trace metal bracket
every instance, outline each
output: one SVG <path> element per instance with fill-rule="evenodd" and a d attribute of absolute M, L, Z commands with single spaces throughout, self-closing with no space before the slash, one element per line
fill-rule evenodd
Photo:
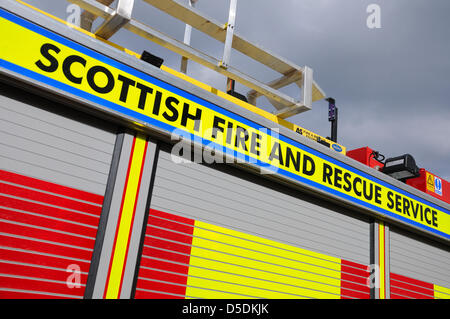
<path fill-rule="evenodd" d="M 274 114 L 281 118 L 286 118 L 312 108 L 313 96 L 313 69 L 309 67 L 305 66 L 303 69 L 302 76 L 303 81 L 297 81 L 297 84 L 301 82 L 302 96 L 302 100 L 299 104 L 289 107 L 279 108 L 283 106 L 275 101 L 269 100 L 278 110 Z"/>
<path fill-rule="evenodd" d="M 226 69 L 229 65 L 231 53 L 232 45 L 234 34 L 235 21 L 236 17 L 237 0 L 230 0 L 230 5 L 228 22 L 225 26 L 227 32 L 226 35 L 225 43 L 224 47 L 224 51 L 222 59 L 219 63 L 219 66 Z"/>
<path fill-rule="evenodd" d="M 95 32 L 96 35 L 104 39 L 109 39 L 113 35 L 131 20 L 132 12 L 134 4 L 134 0 L 118 0 L 117 8 L 113 15 L 106 19 L 103 23 Z"/>
<path fill-rule="evenodd" d="M 185 23 L 186 27 L 184 42 L 178 41 L 130 17 L 134 1 L 130 0 L 119 0 L 117 11 L 104 4 L 110 4 L 112 0 L 68 0 L 69 2 L 76 3 L 94 17 L 101 17 L 106 20 L 96 32 L 96 35 L 107 39 L 122 27 L 135 34 L 160 45 L 181 55 L 181 72 L 186 73 L 188 60 L 194 61 L 244 85 L 250 89 L 247 95 L 247 101 L 256 106 L 256 98 L 260 96 L 266 96 L 276 109 L 276 115 L 285 118 L 311 109 L 312 102 L 325 98 L 325 94 L 312 78 L 312 70 L 307 67 L 303 68 L 245 39 L 234 30 L 236 15 L 237 0 L 230 0 L 229 21 L 224 24 L 204 15 L 192 5 L 198 0 L 190 0 L 188 5 L 179 0 L 144 0 L 145 2 Z M 270 68 L 282 74 L 280 78 L 268 83 L 263 83 L 240 71 L 230 65 L 230 57 L 232 48 Z M 194 48 L 189 45 L 192 27 L 225 44 L 221 60 L 212 57 Z M 303 91 L 301 102 L 278 90 L 292 83 L 296 83 Z"/>

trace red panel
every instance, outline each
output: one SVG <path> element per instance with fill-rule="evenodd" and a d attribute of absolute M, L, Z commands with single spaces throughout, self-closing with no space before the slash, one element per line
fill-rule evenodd
<path fill-rule="evenodd" d="M 384 164 L 374 159 L 371 155 L 373 151 L 371 148 L 367 147 L 363 147 L 356 149 L 347 151 L 346 154 L 347 156 L 356 160 L 370 167 L 374 168 L 378 166 L 378 167 L 383 168 Z"/>
<path fill-rule="evenodd" d="M 162 293 L 151 292 L 140 290 L 136 290 L 135 298 L 138 299 L 184 299 L 184 297 L 171 295 Z"/>
<path fill-rule="evenodd" d="M 187 277 L 188 276 L 184 275 L 173 274 L 156 270 L 152 270 L 143 268 L 141 268 L 139 272 L 139 276 L 140 278 L 151 279 L 169 282 L 184 285 L 186 285 L 187 281 Z"/>
<path fill-rule="evenodd" d="M 142 256 L 141 263 L 141 267 L 155 268 L 158 269 L 177 273 L 182 274 L 187 274 L 188 272 L 188 268 L 190 268 L 186 265 L 181 265 L 173 263 L 157 260 L 151 258 L 143 257 Z"/>
<path fill-rule="evenodd" d="M 396 287 L 412 291 L 425 295 L 429 296 L 434 297 L 434 290 L 432 290 L 425 288 L 413 285 L 399 281 L 393 279 L 390 280 L 391 287 Z"/>
<path fill-rule="evenodd" d="M 5 262 L 0 262 L 1 273 L 5 275 L 13 275 L 29 277 L 37 278 L 42 279 L 47 279 L 65 282 L 72 273 L 65 270 L 66 269 L 60 270 L 50 269 L 37 266 L 37 267 L 23 265 L 13 264 Z M 80 273 L 80 282 L 86 282 L 87 278 L 86 274 Z"/>
<path fill-rule="evenodd" d="M 22 210 L 35 213 L 58 218 L 66 220 L 72 220 L 81 223 L 97 227 L 99 222 L 99 217 L 95 216 L 91 216 L 86 214 L 74 212 L 67 210 L 44 205 L 4 196 L 0 196 L 0 201 L 2 206 L 10 208 Z"/>
<path fill-rule="evenodd" d="M 171 221 L 151 216 L 148 221 L 148 225 L 157 226 L 163 228 L 169 229 L 180 232 L 192 235 L 193 231 L 193 226 L 181 224 L 181 223 Z"/>
<path fill-rule="evenodd" d="M 190 257 L 191 256 L 178 253 L 165 251 L 158 249 L 144 246 L 142 255 L 143 254 L 145 256 L 149 256 L 172 261 L 187 264 L 189 264 Z"/>
<path fill-rule="evenodd" d="M 366 285 L 357 284 L 352 282 L 347 282 L 341 281 L 341 287 L 348 289 L 352 289 L 353 290 L 362 292 L 366 293 L 370 293 L 370 288 Z"/>
<path fill-rule="evenodd" d="M 81 296 L 73 297 L 55 296 L 53 295 L 29 292 L 7 291 L 1 291 L 0 289 L 0 299 L 69 299 L 80 298 L 81 300 Z"/>
<path fill-rule="evenodd" d="M 344 299 L 354 298 L 361 299 L 369 299 L 370 297 L 370 292 L 368 293 L 364 293 L 359 291 L 355 291 L 341 287 L 341 298 Z"/>
<path fill-rule="evenodd" d="M 345 260 L 341 260 L 341 298 L 344 299 L 354 298 L 363 299 L 370 299 L 370 289 L 367 285 L 367 280 L 370 274 L 367 270 L 367 265 L 365 265 Z"/>
<path fill-rule="evenodd" d="M 0 259 L 16 262 L 25 263 L 31 263 L 35 265 L 66 269 L 70 264 L 74 263 L 74 261 L 70 259 L 55 257 L 29 252 L 16 251 L 2 248 L 0 248 Z M 88 272 L 90 264 L 89 262 L 83 262 L 77 260 L 76 264 L 80 266 L 81 272 Z"/>
<path fill-rule="evenodd" d="M 21 223 L 25 223 L 31 225 L 40 226 L 44 225 L 49 228 L 56 230 L 72 233 L 90 237 L 95 238 L 97 232 L 96 228 L 81 225 L 67 222 L 29 214 L 0 208 L 0 218 Z"/>
<path fill-rule="evenodd" d="M 390 277 L 391 279 L 400 281 L 414 285 L 429 289 L 433 290 L 434 289 L 434 285 L 423 281 L 418 280 L 408 277 L 401 275 L 396 274 L 394 273 L 390 273 Z"/>
<path fill-rule="evenodd" d="M 150 209 L 150 216 L 155 216 L 167 219 L 178 222 L 187 224 L 193 226 L 194 226 L 194 224 L 195 220 L 167 213 L 153 209 Z"/>
<path fill-rule="evenodd" d="M 47 230 L 40 229 L 27 226 L 18 225 L 6 222 L 0 221 L 0 232 L 21 236 L 31 237 L 35 239 L 50 241 L 55 243 L 59 243 L 88 248 L 92 249 L 94 245 L 95 239 L 90 239 L 84 238 L 71 235 L 59 233 Z"/>
<path fill-rule="evenodd" d="M 71 247 L 69 247 L 37 241 L 30 239 L 16 238 L 0 234 L 0 241 L 3 246 L 16 248 L 38 252 L 51 254 L 86 260 L 91 260 L 92 251 L 83 250 Z"/>
<path fill-rule="evenodd" d="M 355 275 L 366 278 L 370 275 L 370 273 L 364 269 L 365 270 L 350 267 L 342 264 L 341 267 L 341 272 L 346 273 L 353 275 Z"/>
<path fill-rule="evenodd" d="M 370 292 L 365 292 L 350 290 L 352 289 L 341 288 L 341 299 L 348 299 L 352 298 L 363 299 L 370 299 Z"/>
<path fill-rule="evenodd" d="M 189 245 L 180 244 L 159 239 L 147 236 L 145 238 L 144 244 L 149 246 L 153 246 L 159 248 L 165 249 L 187 254 L 190 254 L 191 248 L 191 246 Z"/>
<path fill-rule="evenodd" d="M 150 226 L 146 228 L 148 229 L 147 230 L 146 234 L 178 242 L 191 245 L 192 243 L 192 236 L 181 234 L 171 231 L 157 228 Z"/>
<path fill-rule="evenodd" d="M 61 195 L 70 197 L 98 204 L 103 204 L 103 196 L 95 194 L 60 185 L 17 174 L 10 172 L 0 170 L 0 180 L 13 183 L 22 185 L 46 191 L 55 193 Z"/>
<path fill-rule="evenodd" d="M 353 275 L 346 273 L 341 273 L 341 280 L 346 281 L 358 283 L 362 285 L 366 285 L 367 281 L 367 277 L 362 277 Z"/>
<path fill-rule="evenodd" d="M 392 293 L 415 299 L 434 299 L 434 294 L 432 295 L 428 295 L 422 294 L 407 290 L 399 288 L 395 286 L 391 286 L 391 288 L 390 288 Z"/>
<path fill-rule="evenodd" d="M 0 242 L 3 247 L 0 250 L 0 267 L 2 275 L 0 275 L 0 298 L 58 298 L 51 294 L 63 294 L 73 298 L 82 297 L 84 292 L 97 230 L 103 197 L 71 188 L 0 170 L 0 192 L 9 196 L 0 195 L 0 227 Z M 72 282 L 73 272 L 67 272 L 68 266 L 74 264 L 80 267 L 80 288 L 69 288 Z M 21 184 L 21 186 L 12 185 L 7 183 Z M 67 279 L 72 279 L 68 285 Z M 22 186 L 29 187 L 34 189 L 29 189 Z"/>
<path fill-rule="evenodd" d="M 65 282 L 59 283 L 49 282 L 41 280 L 28 279 L 20 278 L 13 278 L 0 275 L 0 285 L 2 288 L 19 289 L 25 290 L 51 293 L 71 295 L 78 296 L 83 296 L 85 288 L 83 285 L 79 288 L 69 288 Z"/>
<path fill-rule="evenodd" d="M 390 294 L 390 298 L 393 299 L 412 299 L 412 298 L 399 295 L 391 292 Z"/>
<path fill-rule="evenodd" d="M 101 211 L 101 207 L 99 206 L 89 204 L 45 193 L 23 188 L 3 183 L 0 182 L 0 192 L 6 194 L 23 198 L 41 202 L 62 207 L 81 211 L 86 212 L 97 215 L 100 215 Z"/>
<path fill-rule="evenodd" d="M 182 286 L 168 283 L 164 283 L 150 280 L 146 280 L 140 279 L 137 284 L 137 288 L 152 290 L 169 293 L 181 295 L 185 295 L 186 287 L 187 286 Z"/>

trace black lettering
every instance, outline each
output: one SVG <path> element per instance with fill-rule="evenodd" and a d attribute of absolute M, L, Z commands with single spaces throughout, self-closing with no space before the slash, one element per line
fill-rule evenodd
<path fill-rule="evenodd" d="M 433 210 L 432 211 L 432 225 L 436 227 L 438 227 L 437 218 L 437 211 Z"/>
<path fill-rule="evenodd" d="M 257 133 L 253 133 L 251 136 L 250 145 L 250 152 L 258 156 L 260 155 L 260 151 L 259 149 L 261 145 L 259 143 L 262 137 L 261 135 Z"/>
<path fill-rule="evenodd" d="M 156 91 L 154 103 L 153 109 L 152 113 L 155 115 L 159 115 L 161 102 L 162 96 L 162 92 L 158 91 Z"/>
<path fill-rule="evenodd" d="M 243 128 L 238 125 L 237 124 L 236 130 L 235 143 L 235 147 L 239 147 L 245 150 L 246 151 L 248 150 L 246 144 L 247 140 L 248 142 L 249 136 L 248 131 L 244 128 Z"/>
<path fill-rule="evenodd" d="M 190 114 L 189 111 L 189 105 L 188 103 L 184 103 L 181 120 L 181 125 L 186 127 L 187 125 L 187 120 L 189 119 L 194 121 L 194 130 L 198 132 L 200 129 L 200 125 L 202 110 L 198 108 L 196 108 L 195 114 Z"/>
<path fill-rule="evenodd" d="M 341 185 L 342 177 L 342 173 L 343 173 L 341 169 L 337 168 L 335 168 L 334 181 L 334 186 L 339 187 L 337 188 L 342 188 L 342 183 Z"/>
<path fill-rule="evenodd" d="M 382 190 L 380 186 L 376 185 L 375 186 L 375 201 L 377 204 L 381 204 L 381 190 Z"/>
<path fill-rule="evenodd" d="M 307 155 L 304 155 L 303 158 L 303 164 L 302 171 L 304 175 L 312 176 L 315 172 L 315 163 L 312 158 Z M 308 168 L 309 165 L 309 170 Z"/>
<path fill-rule="evenodd" d="M 395 210 L 400 213 L 402 212 L 401 201 L 401 196 L 397 194 L 395 196 Z"/>
<path fill-rule="evenodd" d="M 60 51 L 60 49 L 54 45 L 47 43 L 43 45 L 42 45 L 40 49 L 41 55 L 49 61 L 51 63 L 48 65 L 46 65 L 40 60 L 34 63 L 42 70 L 46 72 L 54 72 L 58 69 L 59 64 L 56 58 L 50 54 L 50 51 L 54 51 L 57 55 Z"/>
<path fill-rule="evenodd" d="M 370 201 L 373 197 L 373 184 L 365 180 L 363 182 L 363 194 L 366 199 Z M 368 194 L 368 190 L 369 188 L 369 192 Z"/>
<path fill-rule="evenodd" d="M 356 185 L 359 183 L 360 184 L 362 184 L 362 182 L 361 178 L 357 177 L 355 177 L 353 181 L 353 188 L 355 193 L 359 198 L 362 194 L 362 192 L 361 191 L 357 189 Z"/>
<path fill-rule="evenodd" d="M 428 214 L 431 213 L 431 209 L 427 207 L 426 209 L 425 207 L 424 213 L 425 219 L 427 223 L 427 224 L 431 225 L 432 223 L 432 221 L 428 218 Z"/>
<path fill-rule="evenodd" d="M 327 182 L 328 184 L 332 185 L 331 177 L 333 173 L 332 171 L 332 167 L 329 165 L 325 163 L 323 165 L 323 182 Z"/>
<path fill-rule="evenodd" d="M 403 198 L 403 213 L 408 215 L 409 217 L 410 215 L 409 209 L 410 207 L 410 203 L 408 199 L 404 197 Z"/>
<path fill-rule="evenodd" d="M 212 137 L 215 139 L 217 139 L 217 132 L 220 131 L 221 131 L 223 135 L 224 132 L 224 128 L 218 125 L 221 124 L 225 124 L 226 121 L 223 119 L 217 116 L 214 116 L 213 122 Z"/>
<path fill-rule="evenodd" d="M 77 62 L 85 66 L 87 61 L 83 58 L 79 56 L 73 55 L 71 55 L 66 58 L 63 63 L 62 68 L 64 74 L 68 80 L 76 84 L 81 84 L 82 81 L 82 77 L 77 77 L 72 74 L 71 69 L 72 64 Z"/>
<path fill-rule="evenodd" d="M 170 116 L 166 111 L 163 113 L 163 117 L 167 120 L 172 122 L 177 120 L 179 113 L 178 115 L 178 111 L 173 104 L 177 105 L 179 104 L 179 100 L 174 97 L 168 97 L 165 102 L 166 107 L 167 107 L 172 114 Z"/>
<path fill-rule="evenodd" d="M 274 142 L 273 146 L 268 159 L 271 161 L 274 159 L 276 159 L 278 160 L 280 165 L 284 165 L 284 162 L 281 150 L 281 147 L 279 143 L 278 142 Z"/>
<path fill-rule="evenodd" d="M 299 172 L 300 170 L 300 158 L 301 154 L 298 150 L 296 153 L 295 158 L 291 148 L 288 146 L 287 145 L 286 154 L 286 167 L 290 167 L 291 160 L 292 162 L 296 171 Z"/>
<path fill-rule="evenodd" d="M 136 82 L 135 81 L 128 78 L 119 74 L 118 79 L 118 80 L 122 82 L 122 86 L 120 95 L 119 100 L 125 103 L 127 100 L 129 89 L 130 86 L 135 86 L 136 84 Z"/>
<path fill-rule="evenodd" d="M 105 94 L 111 92 L 114 87 L 114 85 L 115 81 L 113 76 L 109 70 L 102 66 L 95 66 L 90 69 L 89 70 L 87 74 L 87 80 L 89 85 L 92 89 L 98 93 Z M 103 73 L 107 78 L 107 82 L 105 86 L 103 87 L 98 86 L 95 82 L 95 76 L 99 73 Z"/>
<path fill-rule="evenodd" d="M 410 205 L 412 209 L 413 217 L 416 219 L 418 215 L 419 210 L 418 207 L 419 207 L 418 203 L 416 203 L 415 207 L 413 203 L 411 200 Z"/>
<path fill-rule="evenodd" d="M 143 84 L 138 82 L 136 85 L 136 86 L 140 91 L 140 95 L 138 104 L 138 108 L 144 110 L 145 108 L 146 101 L 147 95 L 148 94 L 153 92 L 153 89 Z M 167 99 L 166 101 L 166 106 L 167 104 Z M 178 118 L 178 115 L 177 116 Z"/>
<path fill-rule="evenodd" d="M 343 187 L 343 188 L 346 192 L 350 192 L 352 188 L 351 183 L 351 179 L 350 181 L 351 175 L 351 174 L 347 172 L 345 172 L 343 176 L 343 177 L 345 184 Z"/>
<path fill-rule="evenodd" d="M 231 144 L 232 135 L 233 131 L 233 124 L 232 122 L 228 122 L 227 129 L 226 143 L 229 144 Z"/>
<path fill-rule="evenodd" d="M 389 209 L 392 209 L 394 206 L 393 196 L 393 192 L 392 191 L 388 191 L 387 193 L 388 203 L 387 205 Z"/>

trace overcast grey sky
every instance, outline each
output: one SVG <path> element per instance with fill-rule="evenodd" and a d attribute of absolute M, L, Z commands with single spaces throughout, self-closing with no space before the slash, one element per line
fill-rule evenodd
<path fill-rule="evenodd" d="M 450 181 L 450 0 L 238 0 L 236 29 L 242 36 L 299 65 L 313 67 L 315 80 L 328 95 L 336 99 L 339 110 L 338 142 L 346 146 L 348 150 L 368 145 L 388 157 L 411 153 L 418 165 Z M 135 18 L 182 41 L 184 33 L 184 25 L 140 0 L 136 0 L 133 14 Z M 140 53 L 145 49 L 164 58 L 167 66 L 179 69 L 180 56 L 124 31 L 114 36 L 112 40 L 130 49 Z M 327 117 L 327 101 L 318 101 L 313 104 L 313 110 L 288 118 L 292 122 L 323 136 L 329 136 L 330 127 Z M 264 82 L 276 79 L 278 75 L 265 67 L 233 51 L 230 64 Z M 229 0 L 198 0 L 196 7 L 206 14 L 224 23 L 228 16 Z M 189 63 L 188 74 L 221 90 L 225 90 L 225 78 L 194 63 Z M 194 30 L 192 37 L 192 45 L 217 58 L 222 54 L 224 45 Z M 63 19 L 67 17 L 66 9 L 69 3 L 63 0 L 24 0 Z M 366 22 L 368 15 L 366 8 L 373 3 L 379 5 L 381 10 L 381 29 L 368 29 Z M 293 84 L 284 91 L 294 97 L 299 98 L 299 91 Z M 272 112 L 272 107 L 266 99 L 260 98 L 257 105 Z M 237 84 L 237 92 L 246 93 L 248 89 Z"/>

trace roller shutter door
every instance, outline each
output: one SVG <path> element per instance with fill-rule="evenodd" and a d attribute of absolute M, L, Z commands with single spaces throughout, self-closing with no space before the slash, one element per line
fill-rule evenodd
<path fill-rule="evenodd" d="M 115 128 L 105 124 L 98 120 L 71 110 L 66 106 L 38 97 L 22 90 L 3 85 L 0 89 L 0 298 L 83 298 L 85 286 L 99 221 L 115 140 Z"/>
<path fill-rule="evenodd" d="M 392 299 L 429 299 L 433 298 L 446 299 L 450 299 L 450 249 L 426 239 L 420 239 L 408 232 L 393 228 L 390 233 L 390 286 Z"/>
<path fill-rule="evenodd" d="M 176 164 L 171 160 L 170 147 L 166 146 L 160 150 L 143 250 L 136 288 L 136 298 L 250 298 L 369 298 L 369 289 L 366 284 L 369 259 L 369 225 L 368 220 L 358 219 L 350 212 L 263 178 L 223 164 L 207 165 L 192 163 Z"/>

